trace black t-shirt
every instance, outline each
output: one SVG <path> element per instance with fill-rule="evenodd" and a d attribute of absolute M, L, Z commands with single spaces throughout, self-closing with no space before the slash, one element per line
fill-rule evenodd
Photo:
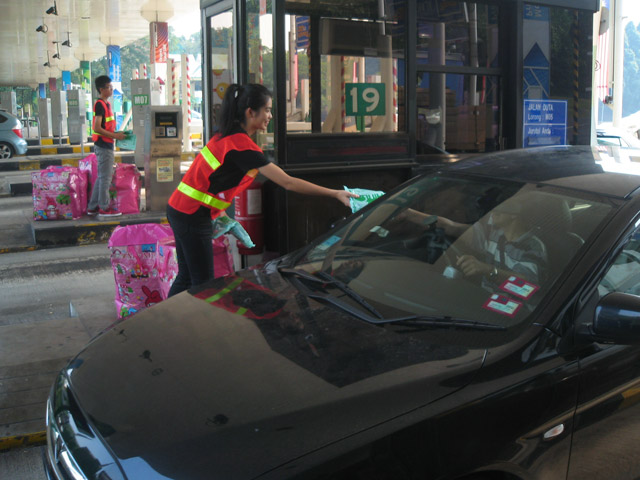
<path fill-rule="evenodd" d="M 105 129 L 106 118 L 106 112 L 102 102 L 96 101 L 94 108 L 94 115 L 102 117 L 101 127 Z M 114 149 L 114 142 L 110 143 L 104 141 L 102 137 L 103 136 L 99 136 L 97 141 L 94 142 L 94 144 L 103 148 L 110 149 Z M 107 103 L 109 106 L 109 102 L 104 102 Z"/>
<path fill-rule="evenodd" d="M 211 194 L 216 194 L 234 187 L 238 185 L 246 173 L 250 170 L 262 167 L 270 163 L 260 151 L 248 150 L 240 151 L 234 150 L 228 152 L 222 165 L 211 174 L 209 178 L 210 186 L 208 190 Z"/>

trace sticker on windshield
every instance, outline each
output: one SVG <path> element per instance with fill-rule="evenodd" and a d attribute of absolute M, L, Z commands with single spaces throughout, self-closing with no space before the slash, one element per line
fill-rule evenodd
<path fill-rule="evenodd" d="M 505 296 L 497 294 L 493 294 L 482 307 L 494 312 L 510 316 L 514 316 L 522 306 L 522 303 Z"/>
<path fill-rule="evenodd" d="M 337 242 L 341 240 L 341 237 L 334 235 L 333 235 L 323 242 L 316 247 L 316 249 L 321 250 L 326 250 Z"/>
<path fill-rule="evenodd" d="M 499 287 L 503 290 L 507 292 L 517 296 L 523 299 L 527 299 L 535 293 L 539 288 L 539 286 L 532 284 L 521 278 L 515 276 L 511 276 Z"/>

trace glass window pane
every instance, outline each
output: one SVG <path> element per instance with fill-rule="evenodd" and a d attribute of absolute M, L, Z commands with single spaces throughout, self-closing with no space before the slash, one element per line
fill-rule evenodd
<path fill-rule="evenodd" d="M 233 83 L 235 71 L 234 58 L 233 54 L 235 47 L 233 41 L 233 15 L 231 10 L 227 10 L 209 18 L 211 41 L 211 57 L 210 61 L 211 69 L 210 75 L 211 81 L 211 111 L 212 131 L 217 132 L 218 119 L 225 91 L 229 84 Z"/>
<path fill-rule="evenodd" d="M 498 7 L 493 5 L 487 5 L 480 3 L 462 2 L 446 0 L 427 0 L 418 2 L 418 63 L 425 65 L 448 65 L 499 68 L 498 45 Z"/>
<path fill-rule="evenodd" d="M 275 103 L 275 94 L 273 68 L 274 64 L 273 57 L 273 43 L 271 2 L 260 2 L 253 0 L 246 1 L 247 15 L 248 68 L 248 77 L 249 83 L 256 83 L 264 85 L 273 93 Z M 265 151 L 274 149 L 274 137 L 273 130 L 274 120 L 271 120 L 266 132 L 257 131 L 255 140 L 258 145 Z"/>
<path fill-rule="evenodd" d="M 398 107 L 398 92 L 403 82 L 405 18 L 403 9 L 398 9 L 391 1 L 384 1 L 381 7 L 377 1 L 335 3 L 323 1 L 312 4 L 300 2 L 287 2 L 287 7 L 308 15 L 285 15 L 285 25 L 287 32 L 286 52 L 287 58 L 287 130 L 289 134 L 314 132 L 318 133 L 391 132 L 399 130 Z M 320 83 L 319 98 L 312 98 L 314 80 Z M 313 105 L 320 111 L 313 126 Z M 311 71 L 319 71 L 319 78 L 312 78 Z M 311 37 L 317 38 L 318 45 L 311 45 Z M 319 30 L 313 36 L 312 28 Z"/>
<path fill-rule="evenodd" d="M 432 153 L 434 147 L 451 153 L 460 152 L 484 152 L 498 149 L 499 125 L 499 78 L 490 76 L 434 73 L 423 73 L 418 76 L 417 96 L 418 118 L 417 125 L 418 153 Z"/>

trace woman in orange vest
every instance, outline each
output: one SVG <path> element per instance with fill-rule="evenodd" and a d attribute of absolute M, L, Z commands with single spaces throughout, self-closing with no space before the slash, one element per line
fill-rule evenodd
<path fill-rule="evenodd" d="M 349 207 L 349 198 L 358 196 L 343 190 L 333 190 L 290 176 L 279 167 L 267 160 L 262 151 L 250 137 L 259 130 L 265 131 L 272 116 L 272 94 L 263 85 L 255 84 L 239 85 L 233 84 L 228 87 L 223 100 L 219 130 L 197 156 L 170 199 L 167 209 L 167 218 L 174 232 L 179 271 L 169 293 L 172 296 L 193 286 L 204 283 L 213 278 L 212 220 L 224 214 L 235 196 L 247 188 L 259 172 L 270 180 L 288 190 L 303 194 L 333 197 Z"/>

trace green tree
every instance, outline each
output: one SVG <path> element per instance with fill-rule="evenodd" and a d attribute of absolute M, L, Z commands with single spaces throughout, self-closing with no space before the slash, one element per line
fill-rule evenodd
<path fill-rule="evenodd" d="M 623 85 L 623 106 L 622 113 L 623 117 L 633 114 L 640 111 L 640 98 L 637 94 L 640 89 L 640 25 L 637 27 L 631 23 L 626 26 L 625 35 L 624 66 L 623 76 L 624 80 Z"/>

